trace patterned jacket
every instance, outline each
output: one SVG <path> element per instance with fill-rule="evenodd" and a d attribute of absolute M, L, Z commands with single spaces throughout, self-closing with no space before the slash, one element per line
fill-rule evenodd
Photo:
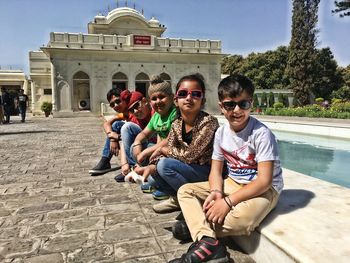
<path fill-rule="evenodd" d="M 169 152 L 168 157 L 172 158 L 177 159 L 188 164 L 198 164 L 202 165 L 206 164 L 210 164 L 213 150 L 213 145 L 215 132 L 219 126 L 218 120 L 213 116 L 205 112 L 201 111 L 198 116 L 194 123 L 192 131 L 192 140 L 189 145 L 183 141 L 182 136 L 182 125 L 183 121 L 181 117 L 175 120 L 172 124 L 168 139 L 168 144 Z"/>

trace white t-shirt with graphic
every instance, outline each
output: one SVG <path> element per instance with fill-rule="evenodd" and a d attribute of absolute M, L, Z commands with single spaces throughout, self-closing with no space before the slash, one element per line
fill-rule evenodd
<path fill-rule="evenodd" d="M 274 161 L 273 179 L 272 184 L 275 190 L 280 193 L 283 188 L 282 170 L 280 164 L 277 142 L 273 133 L 266 126 L 256 119 L 250 116 L 247 126 L 241 131 L 237 133 L 231 130 L 228 123 L 226 123 L 217 130 L 215 134 L 214 148 L 212 156 L 212 160 L 227 161 L 228 171 L 229 172 L 228 176 L 238 183 L 247 184 L 257 178 L 257 163 L 265 161 Z"/>

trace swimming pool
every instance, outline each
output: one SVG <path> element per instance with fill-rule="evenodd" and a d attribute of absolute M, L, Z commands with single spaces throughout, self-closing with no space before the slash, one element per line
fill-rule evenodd
<path fill-rule="evenodd" d="M 350 140 L 339 139 L 310 135 L 299 134 L 286 132 L 273 131 L 277 138 L 278 142 L 282 167 L 330 182 L 350 188 Z"/>

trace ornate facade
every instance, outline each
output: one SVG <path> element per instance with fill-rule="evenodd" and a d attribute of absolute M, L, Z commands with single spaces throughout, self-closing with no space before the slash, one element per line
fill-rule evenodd
<path fill-rule="evenodd" d="M 217 111 L 217 99 L 216 88 L 220 80 L 221 62 L 221 41 L 190 39 L 168 38 L 161 36 L 167 28 L 154 18 L 147 20 L 143 14 L 132 8 L 122 7 L 110 11 L 107 16 L 98 15 L 88 25 L 88 34 L 51 32 L 49 43 L 36 52 L 30 52 L 30 65 L 31 89 L 33 101 L 33 113 L 39 112 L 41 103 L 50 97 L 53 104 L 53 110 L 54 116 L 65 116 L 90 112 L 94 114 L 100 114 L 104 103 L 106 103 L 106 92 L 114 86 L 124 89 L 135 90 L 147 94 L 150 77 L 155 74 L 161 74 L 166 79 L 170 81 L 173 87 L 181 77 L 187 74 L 198 73 L 202 75 L 207 87 L 207 101 L 206 110 L 210 112 Z"/>

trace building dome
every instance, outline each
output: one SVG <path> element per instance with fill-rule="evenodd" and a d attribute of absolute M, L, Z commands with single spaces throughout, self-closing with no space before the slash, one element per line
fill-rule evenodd
<path fill-rule="evenodd" d="M 159 27 L 160 26 L 160 22 L 154 17 L 153 17 L 148 21 L 150 22 L 148 22 L 151 27 Z"/>
<path fill-rule="evenodd" d="M 147 22 L 144 16 L 138 11 L 134 9 L 127 7 L 119 7 L 121 8 L 116 8 L 110 11 L 106 17 L 107 23 L 109 23 L 115 19 L 124 16 L 130 16 L 138 18 L 143 20 L 146 22 Z"/>

